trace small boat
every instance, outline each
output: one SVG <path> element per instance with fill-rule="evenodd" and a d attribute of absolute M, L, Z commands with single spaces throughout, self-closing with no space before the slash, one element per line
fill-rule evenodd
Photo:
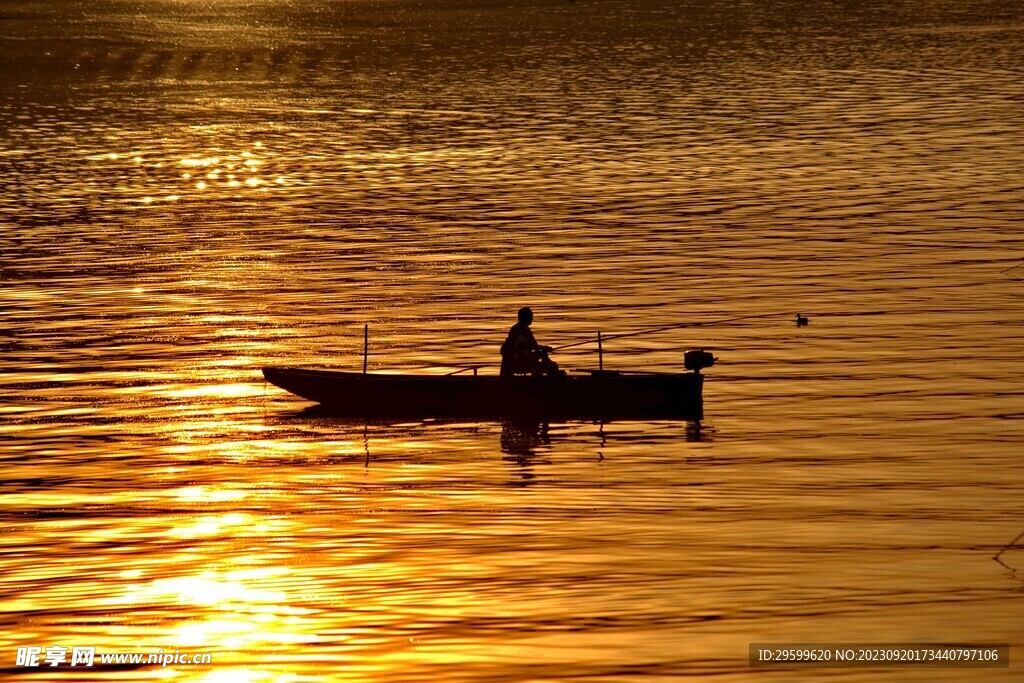
<path fill-rule="evenodd" d="M 691 351 L 685 356 L 690 373 L 658 373 L 597 370 L 558 376 L 518 376 L 510 378 L 480 375 L 428 375 L 364 373 L 290 367 L 264 367 L 263 374 L 268 382 L 291 393 L 318 403 L 332 414 L 350 417 L 462 417 L 495 418 L 532 416 L 550 419 L 634 419 L 650 418 L 700 420 L 703 416 L 703 378 L 700 369 L 711 365 L 715 359 L 705 351 Z"/>

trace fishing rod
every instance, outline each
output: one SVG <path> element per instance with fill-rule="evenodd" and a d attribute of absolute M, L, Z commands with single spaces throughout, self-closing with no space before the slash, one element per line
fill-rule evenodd
<path fill-rule="evenodd" d="M 597 337 L 551 347 L 551 351 L 555 351 L 573 348 L 597 342 L 603 346 L 603 341 L 626 338 L 683 328 L 707 326 L 748 320 L 774 318 L 791 315 L 787 313 L 770 313 L 739 316 L 708 321 L 702 321 L 678 323 L 647 328 L 637 331 L 604 336 L 599 333 Z M 491 364 L 463 364 L 446 366 L 455 369 L 446 375 L 455 375 L 470 371 L 477 375 L 479 368 L 487 367 Z M 366 373 L 366 358 L 368 351 L 368 326 L 364 326 L 363 372 Z M 445 366 L 437 363 L 410 368 L 414 370 L 421 369 L 434 369 Z M 805 325 L 807 319 L 803 319 Z"/>
<path fill-rule="evenodd" d="M 1014 270 L 1023 266 L 1024 266 L 1024 261 L 1021 261 L 1021 262 L 1015 265 L 1000 272 L 1003 274 L 1010 272 Z"/>
<path fill-rule="evenodd" d="M 1012 548 L 1016 546 L 1019 541 L 1024 537 L 1024 531 L 1022 531 L 1015 539 L 1008 544 L 1004 546 L 993 556 L 993 560 L 1007 569 L 1011 571 L 1012 574 L 1016 574 L 1017 570 L 1004 562 L 1000 559 L 1002 555 Z"/>
<path fill-rule="evenodd" d="M 599 348 L 600 367 L 603 371 L 603 343 L 608 340 L 620 339 L 682 328 L 714 325 L 753 319 L 761 319 L 788 316 L 788 313 L 772 313 L 770 314 L 762 314 L 739 316 L 709 321 L 678 323 L 643 329 L 638 331 L 605 336 L 598 332 L 597 338 L 591 338 L 581 341 L 550 347 L 551 351 L 555 351 L 578 347 L 596 342 Z M 469 371 L 476 375 L 479 369 L 487 365 L 468 365 L 446 374 L 454 375 Z M 802 318 L 798 313 L 797 320 L 806 324 L 806 318 Z"/>
<path fill-rule="evenodd" d="M 716 320 L 680 323 L 649 328 L 633 332 L 603 336 L 599 336 L 602 342 L 609 340 L 638 336 L 663 331 L 692 327 L 705 326 L 754 319 L 762 319 L 776 317 L 789 316 L 789 313 L 774 313 L 740 316 Z M 553 351 L 561 350 L 594 343 L 598 338 L 590 338 L 586 340 L 552 347 Z"/>

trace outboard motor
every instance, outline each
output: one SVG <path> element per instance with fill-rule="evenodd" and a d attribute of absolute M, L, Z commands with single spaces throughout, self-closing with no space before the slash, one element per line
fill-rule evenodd
<path fill-rule="evenodd" d="M 711 367 L 717 359 L 712 353 L 706 351 L 702 350 L 694 350 L 686 351 L 684 355 L 684 364 L 687 370 L 692 370 L 699 375 L 701 369 Z"/>

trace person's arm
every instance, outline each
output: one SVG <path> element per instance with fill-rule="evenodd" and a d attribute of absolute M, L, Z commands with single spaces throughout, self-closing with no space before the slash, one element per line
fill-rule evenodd
<path fill-rule="evenodd" d="M 524 330 L 524 336 L 527 342 L 523 345 L 530 350 L 539 350 L 541 347 L 537 342 L 533 334 L 531 329 L 527 327 Z"/>
<path fill-rule="evenodd" d="M 529 341 L 529 349 L 535 351 L 540 351 L 546 353 L 552 352 L 553 348 L 549 346 L 541 345 L 537 342 L 531 330 L 527 327 L 526 331 Z"/>

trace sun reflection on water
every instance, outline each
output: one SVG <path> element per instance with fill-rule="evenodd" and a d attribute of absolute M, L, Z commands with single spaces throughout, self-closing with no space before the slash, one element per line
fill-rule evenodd
<path fill-rule="evenodd" d="M 280 191 L 294 179 L 286 155 L 275 152 L 259 141 L 235 150 L 218 149 L 211 153 L 195 152 L 183 155 L 173 139 L 163 138 L 163 145 L 151 145 L 143 153 L 127 152 L 86 152 L 85 160 L 107 164 L 97 169 L 111 174 L 109 185 L 97 192 L 96 197 L 102 201 L 123 201 L 140 207 L 153 208 L 156 202 L 168 202 L 187 201 L 198 198 L 197 192 L 222 190 L 233 193 L 243 189 L 255 191 L 255 196 L 264 196 L 273 191 Z M 126 160 L 131 162 L 130 170 L 122 164 Z M 243 179 L 236 176 L 242 172 L 249 176 Z M 204 179 L 197 180 L 197 173 Z"/>

